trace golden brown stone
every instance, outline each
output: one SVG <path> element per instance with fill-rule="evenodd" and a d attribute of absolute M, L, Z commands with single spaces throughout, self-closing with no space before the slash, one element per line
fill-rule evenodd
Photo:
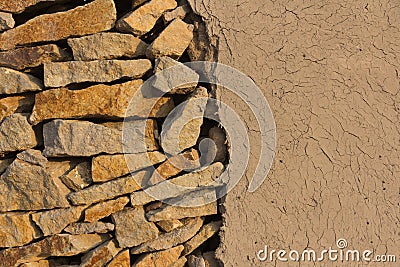
<path fill-rule="evenodd" d="M 41 236 L 40 232 L 36 226 L 30 220 L 30 213 L 13 212 L 9 212 L 11 213 L 0 214 L 0 247 L 10 247 L 21 246 L 27 244 L 36 238 Z"/>
<path fill-rule="evenodd" d="M 41 91 L 43 88 L 43 82 L 39 79 L 31 75 L 27 74 L 8 68 L 0 67 L 0 94 L 13 94 L 34 91 Z"/>
<path fill-rule="evenodd" d="M 85 221 L 88 222 L 95 222 L 116 212 L 121 210 L 127 205 L 129 201 L 129 197 L 121 197 L 116 199 L 102 202 L 94 205 L 85 210 Z"/>
<path fill-rule="evenodd" d="M 192 238 L 184 244 L 184 248 L 183 255 L 187 255 L 194 251 L 197 248 L 206 241 L 219 231 L 220 227 L 222 226 L 222 222 L 220 221 L 215 221 L 202 226 L 201 228 L 197 234 Z"/>
<path fill-rule="evenodd" d="M 130 267 L 130 256 L 129 249 L 126 249 L 113 258 L 107 266 L 108 267 Z"/>
<path fill-rule="evenodd" d="M 146 55 L 150 58 L 156 58 L 164 56 L 168 56 L 174 59 L 179 59 L 189 45 L 193 38 L 193 25 L 187 24 L 180 19 L 174 19 L 168 26 L 148 48 Z"/>
<path fill-rule="evenodd" d="M 183 226 L 182 222 L 176 219 L 172 219 L 174 220 L 168 220 L 158 221 L 157 224 L 163 231 L 168 232 L 169 232 L 175 229 Z"/>
<path fill-rule="evenodd" d="M 44 64 L 44 84 L 48 87 L 59 87 L 74 83 L 91 82 L 100 82 L 98 83 L 110 82 L 124 78 L 131 78 L 135 79 L 140 78 L 148 71 L 151 69 L 152 65 L 150 61 L 146 59 L 139 59 L 135 60 L 107 60 L 85 61 L 52 62 Z"/>
<path fill-rule="evenodd" d="M 46 62 L 52 62 L 69 60 L 71 58 L 69 54 L 54 44 L 47 44 L 49 45 L 44 45 L 32 47 L 25 47 L 8 51 L 0 52 L 0 66 L 12 68 L 13 69 L 22 70 L 26 68 L 30 68 L 39 66 Z"/>
<path fill-rule="evenodd" d="M 177 6 L 176 0 L 153 0 L 148 3 L 129 13 L 120 19 L 116 24 L 117 29 L 123 32 L 129 32 L 134 34 L 140 36 L 146 33 L 151 30 L 154 26 L 156 22 L 162 15 L 165 11 L 173 9 Z"/>
<path fill-rule="evenodd" d="M 0 263 L 4 266 L 10 267 L 19 265 L 22 263 L 33 262 L 52 257 L 73 256 L 87 251 L 99 245 L 109 239 L 109 235 L 88 234 L 86 235 L 72 235 L 60 234 L 58 235 L 54 235 L 35 243 L 23 247 L 11 248 L 0 251 Z"/>
<path fill-rule="evenodd" d="M 48 2 L 62 2 L 66 0 L 2 0 L 4 1 L 0 1 L 0 10 L 12 13 L 18 14 L 23 12 L 27 8 L 35 5 L 39 3 Z"/>
<path fill-rule="evenodd" d="M 142 256 L 135 262 L 134 266 L 137 267 L 154 267 L 165 266 L 167 267 L 171 264 L 178 260 L 178 259 L 180 255 L 183 250 L 183 246 L 181 245 L 166 250 L 150 253 Z"/>
<path fill-rule="evenodd" d="M 148 45 L 136 37 L 129 34 L 125 34 L 110 32 L 105 32 L 79 38 L 68 39 L 68 44 L 72 49 L 75 60 L 81 60 L 85 61 L 92 60 L 114 59 L 122 57 L 132 58 L 145 55 L 146 50 Z"/>
<path fill-rule="evenodd" d="M 118 249 L 114 240 L 110 240 L 98 247 L 89 252 L 82 257 L 80 267 L 101 267 L 103 266 L 113 258 L 121 250 L 119 247 Z"/>
<path fill-rule="evenodd" d="M 113 27 L 116 19 L 116 10 L 113 0 L 98 0 L 68 11 L 41 15 L 32 19 L 21 25 L 0 34 L 0 50 L 9 50 L 19 45 L 29 44 L 38 42 L 55 41 L 67 38 L 71 36 L 82 36 L 108 30 Z"/>
<path fill-rule="evenodd" d="M 107 155 L 103 155 L 93 158 L 92 163 L 92 178 L 94 182 L 103 182 L 111 180 L 125 175 L 142 169 L 147 167 L 161 162 L 166 159 L 165 155 L 157 151 L 153 152 L 134 154 L 127 154 Z"/>
<path fill-rule="evenodd" d="M 70 189 L 76 191 L 82 190 L 82 189 L 87 187 L 92 183 L 91 174 L 90 163 L 88 162 L 83 162 L 78 164 L 72 169 L 67 173 L 61 176 L 60 178 L 65 185 Z"/>
<path fill-rule="evenodd" d="M 34 95 L 28 95 L 24 96 L 15 96 L 3 98 L 0 99 L 0 121 L 1 121 L 6 117 L 17 112 L 20 113 L 27 112 L 31 110 L 35 101 L 35 99 Z"/>
<path fill-rule="evenodd" d="M 153 104 L 151 100 L 142 96 L 140 88 L 143 82 L 142 80 L 134 80 L 122 84 L 110 85 L 99 84 L 80 90 L 71 90 L 64 88 L 44 91 L 36 95 L 35 105 L 29 122 L 36 124 L 44 120 L 57 118 L 61 119 L 68 118 L 100 118 L 107 119 L 124 118 L 129 104 L 135 94 L 138 98 L 130 105 L 134 105 L 137 111 L 136 117 L 148 118 L 149 117 L 165 117 L 174 107 L 174 103 L 172 97 L 163 97 L 158 100 L 155 106 L 151 109 Z M 146 109 L 151 110 L 150 114 L 145 113 Z"/>
<path fill-rule="evenodd" d="M 135 207 L 131 208 L 126 208 L 123 210 L 115 213 L 111 216 L 115 225 L 115 235 L 118 242 L 119 246 L 124 248 L 137 246 L 143 243 L 157 238 L 159 232 L 157 227 L 152 223 L 146 220 L 143 207 Z"/>

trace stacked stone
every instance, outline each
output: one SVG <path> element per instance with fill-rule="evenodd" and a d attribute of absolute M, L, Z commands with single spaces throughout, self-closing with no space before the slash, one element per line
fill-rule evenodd
<path fill-rule="evenodd" d="M 207 186 L 222 175 L 226 155 L 225 136 L 221 128 L 207 126 L 203 117 L 207 105 L 208 91 L 194 82 L 176 88 L 154 101 L 142 85 L 151 74 L 178 64 L 185 52 L 197 46 L 193 43 L 194 28 L 188 18 L 189 6 L 181 1 L 169 0 L 132 1 L 132 10 L 122 16 L 117 15 L 116 5 L 123 1 L 96 0 L 78 5 L 75 1 L 61 0 L 5 0 L 0 3 L 0 242 L 0 266 L 190 266 L 219 266 L 212 248 L 207 246 L 221 227 L 216 201 L 209 202 L 224 183 Z M 132 132 L 132 139 L 146 142 L 142 150 L 126 153 L 122 138 L 123 122 L 129 105 L 136 106 L 131 121 L 146 125 L 143 129 Z M 216 145 L 216 156 L 207 168 L 200 168 L 199 140 L 205 137 L 213 139 Z M 186 192 L 164 191 L 167 204 L 146 193 L 163 189 L 167 179 L 174 184 L 195 188 Z M 179 77 L 169 76 L 165 79 L 156 79 L 151 88 L 164 92 L 170 81 Z M 188 196 L 205 204 L 194 207 L 182 207 L 179 203 Z M 42 14 L 16 25 L 14 18 L 29 17 L 31 12 Z M 198 74 L 186 66 L 182 74 L 198 80 Z M 187 161 L 192 162 L 191 171 L 178 167 Z M 183 98 L 188 101 L 179 107 L 179 112 L 170 113 Z M 178 149 L 179 154 L 172 157 L 167 153 Z M 195 118 L 186 124 L 185 119 L 191 116 Z M 135 95 L 135 103 L 130 102 Z M 164 120 L 170 114 L 170 120 Z"/>

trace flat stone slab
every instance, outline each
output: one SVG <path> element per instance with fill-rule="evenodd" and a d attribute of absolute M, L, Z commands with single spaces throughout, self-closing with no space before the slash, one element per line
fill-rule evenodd
<path fill-rule="evenodd" d="M 129 249 L 126 249 L 121 252 L 116 256 L 108 263 L 107 267 L 131 267 L 130 260 L 130 256 Z"/>
<path fill-rule="evenodd" d="M 157 21 L 162 15 L 165 11 L 174 9 L 177 5 L 176 0 L 151 0 L 151 1 L 138 8 L 122 17 L 116 24 L 116 26 L 119 31 L 132 33 L 136 35 L 136 36 L 140 36 L 150 31 L 155 25 Z"/>
<path fill-rule="evenodd" d="M 0 98 L 0 121 L 1 121 L 6 117 L 15 113 L 21 113 L 28 112 L 33 109 L 32 108 L 35 102 L 35 96 L 32 94 L 28 95 L 20 96 L 14 96 L 2 98 Z"/>
<path fill-rule="evenodd" d="M 116 20 L 116 12 L 115 5 L 113 0 L 97 0 L 87 4 L 67 11 L 41 15 L 34 18 L 19 26 L 4 32 L 0 36 L 0 50 L 9 50 L 14 48 L 18 45 L 23 45 L 40 42 L 56 41 L 73 36 L 82 36 L 108 30 L 112 28 Z M 0 10 L 2 9 L 0 5 Z"/>
<path fill-rule="evenodd" d="M 0 67 L 0 94 L 14 94 L 35 91 L 40 91 L 44 88 L 43 82 L 39 79 L 31 75 L 27 74 L 11 69 L 3 67 Z"/>
<path fill-rule="evenodd" d="M 101 202 L 94 205 L 90 207 L 85 210 L 85 219 L 83 219 L 87 222 L 95 222 L 114 213 L 123 209 L 129 202 L 129 198 L 127 197 L 122 197 L 115 199 Z"/>
<path fill-rule="evenodd" d="M 0 52 L 0 66 L 14 69 L 18 70 L 22 70 L 27 68 L 31 68 L 40 66 L 47 62 L 53 62 L 70 60 L 71 56 L 65 51 L 61 49 L 55 44 L 46 44 L 48 45 L 43 45 L 31 47 L 25 47 L 7 51 Z"/>
<path fill-rule="evenodd" d="M 77 156 L 91 156 L 103 153 L 111 154 L 128 153 L 131 151 L 124 151 L 123 147 L 122 132 L 120 129 L 113 128 L 85 121 L 74 121 L 54 120 L 44 125 L 44 144 L 45 148 L 43 154 L 48 157 Z M 148 120 L 146 130 L 141 127 L 135 128 L 136 121 L 133 121 L 131 125 L 130 145 L 135 153 L 157 150 L 158 146 L 154 136 L 156 126 L 153 120 Z M 136 143 L 141 145 L 136 145 Z"/>
<path fill-rule="evenodd" d="M 184 226 L 173 230 L 173 231 L 166 233 L 160 234 L 156 240 L 149 241 L 131 249 L 131 254 L 140 254 L 146 252 L 151 252 L 155 251 L 168 249 L 172 247 L 176 246 L 185 242 L 194 236 L 198 232 L 201 227 L 203 223 L 203 219 L 199 218 L 193 218 L 187 222 Z"/>
<path fill-rule="evenodd" d="M 92 178 L 94 182 L 103 182 L 111 180 L 145 168 L 159 163 L 166 159 L 165 155 L 157 151 L 153 151 L 155 152 L 150 152 L 134 154 L 103 155 L 93 158 L 92 163 Z"/>
<path fill-rule="evenodd" d="M 214 235 L 219 231 L 222 225 L 222 221 L 214 221 L 202 226 L 198 233 L 192 238 L 184 244 L 184 249 L 182 255 L 187 255 L 191 253 L 196 249 L 202 244 Z"/>
<path fill-rule="evenodd" d="M 115 198 L 116 197 L 131 193 L 140 189 L 140 187 L 136 181 L 137 180 L 146 179 L 149 175 L 149 171 L 142 171 L 130 176 L 121 178 L 104 183 L 94 185 L 77 192 L 73 192 L 68 195 L 68 199 L 75 205 L 83 205 L 95 203 Z"/>
<path fill-rule="evenodd" d="M 82 235 L 76 235 L 61 234 L 57 235 L 51 236 L 37 242 L 26 246 L 7 249 L 0 251 L 0 262 L 5 266 L 18 266 L 22 263 L 33 262 L 52 257 L 74 256 L 87 251 L 99 245 L 110 238 L 109 235 L 90 234 Z"/>
<path fill-rule="evenodd" d="M 116 255 L 117 255 L 121 248 L 117 247 L 116 242 L 113 240 L 109 240 L 104 243 L 98 247 L 97 247 L 86 254 L 81 258 L 81 262 L 80 267 L 87 267 L 104 266 L 108 262 Z"/>
<path fill-rule="evenodd" d="M 179 59 L 189 45 L 193 38 L 193 32 L 194 28 L 193 25 L 185 23 L 185 22 L 178 18 L 172 21 L 147 49 L 147 53 L 148 58 L 156 58 L 164 56 L 168 56 L 174 59 Z"/>
<path fill-rule="evenodd" d="M 11 13 L 18 14 L 24 12 L 26 8 L 31 7 L 37 4 L 42 3 L 46 3 L 44 2 L 50 3 L 65 2 L 65 0 L 5 0 L 0 2 L 0 10 L 3 11 Z"/>
<path fill-rule="evenodd" d="M 79 38 L 68 39 L 68 44 L 72 49 L 75 60 L 87 61 L 94 60 L 116 59 L 121 57 L 132 58 L 144 56 L 148 45 L 138 38 L 129 34 L 125 34 L 110 32 L 105 32 Z"/>
<path fill-rule="evenodd" d="M 107 60 L 85 61 L 54 62 L 50 63 L 45 63 L 44 68 L 44 83 L 46 87 L 59 87 L 74 83 L 92 82 L 96 82 L 100 83 L 109 82 L 124 78 L 129 78 L 134 79 L 141 78 L 145 73 L 151 69 L 152 65 L 150 61 L 146 59 L 140 59 L 136 60 Z"/>
<path fill-rule="evenodd" d="M 143 80 L 135 80 L 120 84 L 112 85 L 105 85 L 103 84 L 91 86 L 87 88 L 79 90 L 71 90 L 64 88 L 47 90 L 37 94 L 33 111 L 30 117 L 30 122 L 36 124 L 44 120 L 52 119 L 83 118 L 95 118 L 108 119 L 125 118 L 128 106 L 133 105 L 136 111 L 133 115 L 138 118 L 161 117 L 166 117 L 170 111 L 174 108 L 174 103 L 172 97 L 162 97 L 157 101 L 144 97 L 141 90 Z M 135 100 L 132 100 L 136 94 Z"/>
<path fill-rule="evenodd" d="M 136 267 L 148 267 L 169 266 L 178 260 L 179 257 L 184 248 L 182 245 L 165 250 L 151 253 L 142 256 L 137 259 L 134 265 Z"/>
<path fill-rule="evenodd" d="M 110 223 L 100 222 L 87 223 L 83 222 L 84 223 L 80 222 L 76 223 L 73 223 L 68 226 L 63 230 L 66 232 L 75 235 L 87 234 L 94 233 L 107 233 L 113 231 L 115 227 L 114 224 Z"/>

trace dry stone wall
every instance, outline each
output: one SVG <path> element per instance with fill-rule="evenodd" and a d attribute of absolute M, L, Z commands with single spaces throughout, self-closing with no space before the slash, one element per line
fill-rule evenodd
<path fill-rule="evenodd" d="M 0 240 L 0 267 L 27 266 L 146 266 L 166 267 L 191 266 L 220 266 L 214 256 L 221 224 L 217 201 L 209 202 L 223 184 L 202 188 L 222 174 L 227 157 L 224 132 L 216 123 L 202 118 L 207 106 L 207 98 L 211 97 L 210 88 L 197 82 L 175 88 L 155 101 L 141 89 L 149 77 L 181 62 L 200 59 L 207 52 L 206 41 L 200 33 L 201 20 L 194 15 L 186 2 L 178 0 L 114 0 L 71 1 L 65 0 L 5 0 L 0 3 Z M 135 123 L 144 123 L 145 127 L 130 133 L 133 140 L 142 140 L 145 144 L 142 150 L 127 154 L 122 142 L 123 122 L 129 105 L 134 105 L 136 112 L 131 120 Z M 189 192 L 167 191 L 162 194 L 171 204 L 164 203 L 146 193 L 145 188 L 151 191 L 163 190 L 163 182 L 168 179 L 176 185 L 196 187 Z M 182 75 L 198 81 L 199 76 L 193 69 L 187 68 L 178 75 L 155 80 L 151 88 L 164 93 L 172 79 L 181 79 Z M 217 152 L 214 160 L 199 152 L 199 140 L 208 137 L 215 141 Z M 188 196 L 208 204 L 195 207 L 181 207 L 182 199 Z M 169 123 L 163 122 L 176 106 L 187 100 Z M 204 157 L 210 164 L 208 168 L 198 170 Z"/>

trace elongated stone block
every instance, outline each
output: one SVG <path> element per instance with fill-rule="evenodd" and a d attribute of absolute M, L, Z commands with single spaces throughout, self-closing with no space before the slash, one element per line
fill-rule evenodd
<path fill-rule="evenodd" d="M 73 36 L 82 36 L 108 30 L 112 28 L 116 20 L 116 12 L 115 5 L 113 0 L 98 0 L 78 7 L 68 11 L 41 15 L 34 18 L 21 25 L 0 34 L 0 50 L 8 50 L 12 49 L 18 45 L 22 45 L 40 42 L 56 41 Z"/>

